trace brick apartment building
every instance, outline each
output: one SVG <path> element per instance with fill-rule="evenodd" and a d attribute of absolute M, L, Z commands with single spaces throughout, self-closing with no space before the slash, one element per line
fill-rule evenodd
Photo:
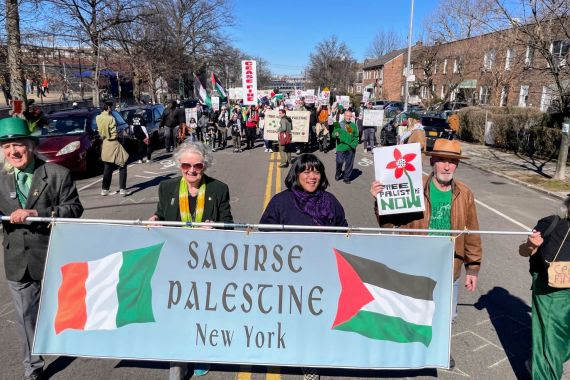
<path fill-rule="evenodd" d="M 548 67 L 544 58 L 528 46 L 522 45 L 512 29 L 501 31 L 451 42 L 424 46 L 419 43 L 412 47 L 411 65 L 413 76 L 409 84 L 410 103 L 429 105 L 443 100 L 462 101 L 472 104 L 503 106 L 536 107 L 546 112 L 556 93 L 552 77 L 543 69 Z M 406 48 L 394 51 L 375 61 L 365 62 L 363 69 L 363 91 L 370 91 L 376 99 L 403 100 L 404 96 L 405 64 L 407 56 Z M 553 38 L 549 48 L 562 69 L 562 81 L 570 90 L 570 73 L 568 69 L 569 61 L 570 41 L 564 38 Z"/>

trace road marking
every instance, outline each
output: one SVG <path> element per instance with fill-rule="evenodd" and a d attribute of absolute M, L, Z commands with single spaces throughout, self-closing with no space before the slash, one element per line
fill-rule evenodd
<path fill-rule="evenodd" d="M 98 179 L 78 189 L 77 191 L 80 192 L 91 187 L 92 186 L 100 182 L 102 182 L 102 175 L 101 178 Z M 126 167 L 129 168 L 135 165 L 136 164 L 131 164 Z M 112 176 L 114 176 L 117 171 L 112 172 Z"/>
<path fill-rule="evenodd" d="M 533 229 L 512 218 L 507 215 L 488 205 L 476 199 L 475 198 L 475 202 L 481 206 L 488 209 L 490 211 L 502 217 L 516 225 L 528 231 L 532 230 Z M 424 175 L 429 175 L 429 173 L 423 172 Z"/>
<path fill-rule="evenodd" d="M 252 367 L 250 366 L 243 365 L 239 367 L 239 370 L 235 378 L 237 380 L 251 380 L 252 375 L 251 372 Z"/>
<path fill-rule="evenodd" d="M 272 183 L 273 177 L 273 169 L 275 164 L 273 160 L 274 160 L 275 151 L 270 154 L 270 156 L 266 185 L 265 193 L 262 212 L 264 211 L 271 198 Z"/>
<path fill-rule="evenodd" d="M 275 190 L 275 194 L 278 194 L 280 191 L 281 193 L 281 171 L 279 167 L 277 167 L 276 174 Z M 280 162 L 281 158 L 281 154 L 279 151 L 278 155 L 278 159 Z"/>
<path fill-rule="evenodd" d="M 489 366 L 488 365 L 488 369 L 492 368 L 500 364 L 506 360 L 508 359 L 508 357 L 504 357 L 504 358 Z"/>
<path fill-rule="evenodd" d="M 279 380 L 281 379 L 280 368 L 278 367 L 268 367 L 267 369 L 266 376 L 266 380 Z"/>
<path fill-rule="evenodd" d="M 152 176 L 146 176 L 138 175 L 134 175 L 134 177 L 142 178 L 147 179 L 153 179 L 156 177 Z"/>
<path fill-rule="evenodd" d="M 151 174 L 158 175 L 162 173 L 158 173 L 149 171 L 144 171 L 145 174 Z"/>

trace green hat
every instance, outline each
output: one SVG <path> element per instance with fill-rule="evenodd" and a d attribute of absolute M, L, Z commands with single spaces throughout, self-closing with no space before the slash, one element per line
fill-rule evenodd
<path fill-rule="evenodd" d="M 6 118 L 0 119 L 0 142 L 2 142 L 19 139 L 28 139 L 33 141 L 37 143 L 39 139 L 35 136 L 32 136 L 25 120 L 17 117 L 8 117 Z"/>

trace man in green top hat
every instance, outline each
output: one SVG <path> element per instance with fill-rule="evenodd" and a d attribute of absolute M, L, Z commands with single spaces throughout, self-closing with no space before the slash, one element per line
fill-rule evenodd
<path fill-rule="evenodd" d="M 24 375 L 26 379 L 38 379 L 42 376 L 44 361 L 40 356 L 31 355 L 30 350 L 32 346 L 40 295 L 41 283 L 49 239 L 49 224 L 36 222 L 26 223 L 28 217 L 53 217 L 79 218 L 83 211 L 75 185 L 68 169 L 55 164 L 43 162 L 35 153 L 38 138 L 31 135 L 26 122 L 21 118 L 9 117 L 0 120 L 0 162 L 2 166 L 0 173 L 0 215 L 9 216 L 9 221 L 2 221 L 3 229 L 4 264 L 7 282 L 14 303 L 16 327 L 21 338 L 23 355 Z"/>

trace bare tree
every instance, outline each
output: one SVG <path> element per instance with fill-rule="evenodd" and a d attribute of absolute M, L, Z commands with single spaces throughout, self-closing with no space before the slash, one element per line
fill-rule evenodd
<path fill-rule="evenodd" d="M 482 34 L 488 31 L 490 27 L 498 25 L 497 9 L 495 4 L 495 0 L 441 0 L 434 12 L 424 19 L 424 28 L 433 41 L 448 42 L 471 37 Z"/>
<path fill-rule="evenodd" d="M 401 48 L 405 45 L 405 41 L 402 35 L 398 33 L 395 29 L 391 29 L 387 30 L 382 30 L 377 33 L 374 37 L 366 53 L 366 59 L 378 59 L 383 56 L 390 52 Z"/>
<path fill-rule="evenodd" d="M 309 60 L 309 65 L 307 69 L 308 76 L 313 84 L 322 88 L 329 87 L 338 91 L 346 91 L 350 83 L 353 83 L 356 75 L 354 68 L 356 63 L 348 46 L 343 42 L 339 41 L 336 36 L 333 36 L 317 44 L 314 50 L 310 55 Z"/>
<path fill-rule="evenodd" d="M 550 110 L 561 115 L 566 125 L 570 124 L 570 3 L 566 0 L 517 0 L 517 7 L 507 6 L 505 0 L 495 0 L 501 16 L 513 29 L 516 43 L 526 52 L 525 63 L 527 69 L 549 78 L 551 83 L 549 96 L 553 99 Z M 565 178 L 565 173 L 568 150 L 568 133 L 563 132 L 559 150 L 559 154 L 554 178 L 561 180 Z"/>

